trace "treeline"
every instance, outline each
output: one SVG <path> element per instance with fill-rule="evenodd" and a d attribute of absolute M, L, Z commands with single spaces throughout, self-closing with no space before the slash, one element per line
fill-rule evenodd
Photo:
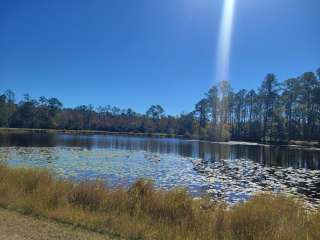
<path fill-rule="evenodd" d="M 279 82 L 274 74 L 267 74 L 258 90 L 250 90 L 242 89 L 235 92 L 227 81 L 223 81 L 217 85 L 211 87 L 204 97 L 195 106 L 194 111 L 176 116 L 166 115 L 164 109 L 158 105 L 152 105 L 143 115 L 130 109 L 124 109 L 108 106 L 95 108 L 91 105 L 72 108 L 64 108 L 61 102 L 56 98 L 41 97 L 37 99 L 31 99 L 27 93 L 21 102 L 16 103 L 14 93 L 9 89 L 0 96 L 0 127 L 29 128 L 38 128 L 80 130 L 98 130 L 118 132 L 155 133 L 165 133 L 218 141 L 225 140 L 237 140 L 271 142 L 279 142 L 293 140 L 318 141 L 320 137 L 320 69 L 316 72 L 307 72 L 298 77 Z"/>
<path fill-rule="evenodd" d="M 320 140 L 320 68 L 316 73 L 312 72 L 307 72 L 298 77 L 288 79 L 280 83 L 274 74 L 267 74 L 261 85 L 257 91 L 242 89 L 237 92 L 233 91 L 231 87 L 227 81 L 223 81 L 217 86 L 213 86 L 207 93 L 205 97 L 196 104 L 194 113 L 199 122 L 198 135 L 215 140 L 229 140 L 227 139 L 237 140 L 271 142 L 277 142 L 293 140 L 303 140 L 307 141 L 316 140 Z"/>
<path fill-rule="evenodd" d="M 145 114 L 140 114 L 130 109 L 121 109 L 117 107 L 108 106 L 95 108 L 91 105 L 84 105 L 73 108 L 63 108 L 63 104 L 56 98 L 47 98 L 42 96 L 38 99 L 31 99 L 29 95 L 25 94 L 23 100 L 15 104 L 15 94 L 10 90 L 6 90 L 0 97 L 0 127 L 22 128 L 49 129 L 87 130 L 97 130 L 117 132 L 157 133 L 178 134 L 186 134 L 178 127 L 180 118 L 166 115 L 163 108 L 158 105 L 152 105 Z"/>

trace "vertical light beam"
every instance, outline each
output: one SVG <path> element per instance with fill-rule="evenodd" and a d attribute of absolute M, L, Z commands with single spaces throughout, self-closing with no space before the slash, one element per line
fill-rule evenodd
<path fill-rule="evenodd" d="M 221 21 L 219 37 L 217 60 L 217 71 L 216 69 L 217 75 L 217 81 L 228 80 L 229 74 L 230 54 L 232 34 L 233 24 L 234 12 L 235 4 L 235 0 L 224 0 L 223 12 Z"/>

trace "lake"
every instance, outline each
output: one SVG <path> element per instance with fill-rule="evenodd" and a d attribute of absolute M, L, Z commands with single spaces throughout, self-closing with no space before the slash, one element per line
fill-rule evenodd
<path fill-rule="evenodd" d="M 236 142 L 218 143 L 170 138 L 140 137 L 120 135 L 76 135 L 56 133 L 0 133 L 0 161 L 12 166 L 36 167 L 47 168 L 59 177 L 78 181 L 99 179 L 111 186 L 128 186 L 138 179 L 143 178 L 152 180 L 157 188 L 170 189 L 176 187 L 184 187 L 194 196 L 200 196 L 206 194 L 233 204 L 247 199 L 254 194 L 262 192 L 279 192 L 290 193 L 304 198 L 311 207 L 317 207 L 320 203 L 320 149 L 294 146 L 271 146 Z"/>

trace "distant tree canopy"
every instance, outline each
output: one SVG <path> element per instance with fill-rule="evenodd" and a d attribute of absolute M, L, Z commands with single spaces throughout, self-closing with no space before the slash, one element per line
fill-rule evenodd
<path fill-rule="evenodd" d="M 153 105 L 143 114 L 138 113 L 131 109 L 122 109 L 115 107 L 107 106 L 95 108 L 91 105 L 84 105 L 74 108 L 64 108 L 61 102 L 56 98 L 47 98 L 43 96 L 36 100 L 25 94 L 24 99 L 16 104 L 14 93 L 10 90 L 5 91 L 0 97 L 0 127 L 33 128 L 88 130 L 101 130 L 119 132 L 160 133 L 174 134 L 197 138 L 221 141 L 226 140 L 262 141 L 262 142 L 298 140 L 320 140 L 320 68 L 315 72 L 307 72 L 298 77 L 288 79 L 280 83 L 274 74 L 267 74 L 260 87 L 256 90 L 241 89 L 237 91 L 233 91 L 228 81 L 223 81 L 217 85 L 211 87 L 201 100 L 195 105 L 195 109 L 190 113 L 183 113 L 175 117 L 166 115 L 164 109 L 159 105 Z"/>

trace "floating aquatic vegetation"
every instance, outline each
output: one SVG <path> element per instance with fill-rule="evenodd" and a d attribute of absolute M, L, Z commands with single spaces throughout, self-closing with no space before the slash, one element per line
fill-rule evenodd
<path fill-rule="evenodd" d="M 236 203 L 247 199 L 253 195 L 264 192 L 278 192 L 292 194 L 304 198 L 311 208 L 320 204 L 320 194 L 319 190 L 320 178 L 320 171 L 318 170 L 295 169 L 291 168 L 271 167 L 267 167 L 246 159 L 222 159 L 222 160 L 207 164 L 200 160 L 193 161 L 196 169 L 210 182 L 207 192 L 217 198 L 219 198 L 231 203 Z"/>
<path fill-rule="evenodd" d="M 200 193 L 200 189 L 205 187 L 205 181 L 194 169 L 191 161 L 178 156 L 167 154 L 159 154 L 142 151 L 134 151 L 110 149 L 99 149 L 89 150 L 81 148 L 70 148 L 62 147 L 46 148 L 26 147 L 2 148 L 0 150 L 0 154 L 5 151 L 10 151 L 5 157 L 10 165 L 30 167 L 45 167 L 50 169 L 58 176 L 64 178 L 69 178 L 75 180 L 89 180 L 100 179 L 112 185 L 122 184 L 129 185 L 140 178 L 151 179 L 157 187 L 169 189 L 179 186 L 185 187 L 193 193 Z"/>
<path fill-rule="evenodd" d="M 58 177 L 71 179 L 77 181 L 99 179 L 111 185 L 122 185 L 127 186 L 141 178 L 149 179 L 153 181 L 156 187 L 170 189 L 178 186 L 187 188 L 192 195 L 197 196 L 206 192 L 215 197 L 232 204 L 245 200 L 255 194 L 263 192 L 282 192 L 303 197 L 311 207 L 320 205 L 320 171 L 296 168 L 275 166 L 266 166 L 248 159 L 241 158 L 233 159 L 222 159 L 214 161 L 207 161 L 202 158 L 183 156 L 176 154 L 153 152 L 142 150 L 136 150 L 97 148 L 89 150 L 85 148 L 76 147 L 0 147 L 0 160 L 14 166 L 50 168 Z"/>

